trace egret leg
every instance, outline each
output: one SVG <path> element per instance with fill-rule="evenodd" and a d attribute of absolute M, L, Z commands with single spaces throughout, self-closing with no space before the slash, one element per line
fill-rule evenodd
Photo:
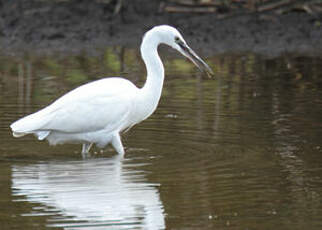
<path fill-rule="evenodd" d="M 125 153 L 120 137 L 119 133 L 118 133 L 114 135 L 112 139 L 111 143 L 115 150 L 117 151 L 119 155 L 123 157 Z"/>
<path fill-rule="evenodd" d="M 89 156 L 89 151 L 92 146 L 93 143 L 84 143 L 82 146 L 82 153 L 81 151 L 82 155 L 82 156 L 84 159 Z"/>

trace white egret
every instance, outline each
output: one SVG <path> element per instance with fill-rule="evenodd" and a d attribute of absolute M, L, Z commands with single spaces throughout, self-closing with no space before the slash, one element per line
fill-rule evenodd
<path fill-rule="evenodd" d="M 175 49 L 188 58 L 200 69 L 204 71 L 208 74 L 213 74 L 208 65 L 200 58 L 195 53 L 187 44 L 180 33 L 173 27 L 166 25 L 161 25 L 153 28 L 144 34 L 140 49 L 141 54 L 147 70 L 147 78 L 146 82 L 142 88 L 138 88 L 132 83 L 126 79 L 114 77 L 101 79 L 80 86 L 64 95 L 48 106 L 41 110 L 18 120 L 10 126 L 13 132 L 13 137 L 19 137 L 29 134 L 33 134 L 40 140 L 46 139 L 52 145 L 66 143 L 82 143 L 82 157 L 86 157 L 93 143 L 102 148 L 111 143 L 114 148 L 120 155 L 124 156 L 124 150 L 120 136 L 121 132 L 129 129 L 136 124 L 142 121 L 151 115 L 155 110 L 158 104 L 161 94 L 164 78 L 164 68 L 157 51 L 159 44 L 165 44 Z"/>

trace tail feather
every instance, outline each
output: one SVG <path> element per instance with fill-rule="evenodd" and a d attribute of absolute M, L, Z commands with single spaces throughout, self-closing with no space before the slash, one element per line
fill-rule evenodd
<path fill-rule="evenodd" d="M 45 115 L 43 110 L 40 111 L 29 115 L 18 120 L 10 125 L 11 130 L 12 128 L 13 136 L 16 137 L 21 137 L 28 134 L 34 134 L 37 136 L 39 140 L 43 140 L 44 139 L 49 135 L 50 131 L 46 130 L 45 126 L 48 122 L 49 121 L 50 117 Z"/>
<path fill-rule="evenodd" d="M 28 134 L 26 133 L 21 133 L 13 131 L 13 136 L 18 138 L 24 136 Z"/>

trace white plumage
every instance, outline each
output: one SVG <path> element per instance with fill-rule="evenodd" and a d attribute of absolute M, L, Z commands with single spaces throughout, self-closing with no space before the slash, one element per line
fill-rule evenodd
<path fill-rule="evenodd" d="M 107 78 L 88 83 L 77 88 L 69 92 L 58 99 L 50 105 L 39 111 L 23 118 L 15 122 L 10 126 L 15 137 L 19 137 L 28 134 L 34 134 L 40 140 L 47 139 L 51 145 L 66 143 L 83 143 L 82 153 L 84 158 L 93 143 L 102 148 L 110 143 L 120 155 L 124 155 L 124 150 L 120 138 L 120 133 L 145 119 L 153 113 L 157 106 L 161 95 L 164 77 L 164 70 L 163 65 L 158 55 L 157 50 L 159 44 L 164 43 L 176 49 L 208 73 L 212 74 L 211 70 L 188 46 L 178 31 L 175 28 L 165 25 L 155 27 L 146 33 L 141 44 L 141 53 L 147 69 L 147 80 L 144 86 L 140 89 L 128 80 L 121 78 Z"/>

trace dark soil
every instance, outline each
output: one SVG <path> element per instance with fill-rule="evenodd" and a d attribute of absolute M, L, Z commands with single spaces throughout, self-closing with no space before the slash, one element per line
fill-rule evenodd
<path fill-rule="evenodd" d="M 278 55 L 282 53 L 304 53 L 314 55 L 322 55 L 322 21 L 320 15 L 311 15 L 300 11 L 282 15 L 268 14 L 242 14 L 219 20 L 216 14 L 172 14 L 159 12 L 159 1 L 147 0 L 132 0 L 124 1 L 124 5 L 120 13 L 116 15 L 113 14 L 114 8 L 113 4 L 100 3 L 96 1 L 77 0 L 61 1 L 11 0 L 0 0 L 0 44 L 3 52 L 7 52 L 19 54 L 28 51 L 44 53 L 50 53 L 58 51 L 78 52 L 85 50 L 90 51 L 107 45 L 138 46 L 145 31 L 156 25 L 167 24 L 177 27 L 183 34 L 187 42 L 194 48 L 210 55 L 227 52 L 251 52 L 269 55 Z"/>

